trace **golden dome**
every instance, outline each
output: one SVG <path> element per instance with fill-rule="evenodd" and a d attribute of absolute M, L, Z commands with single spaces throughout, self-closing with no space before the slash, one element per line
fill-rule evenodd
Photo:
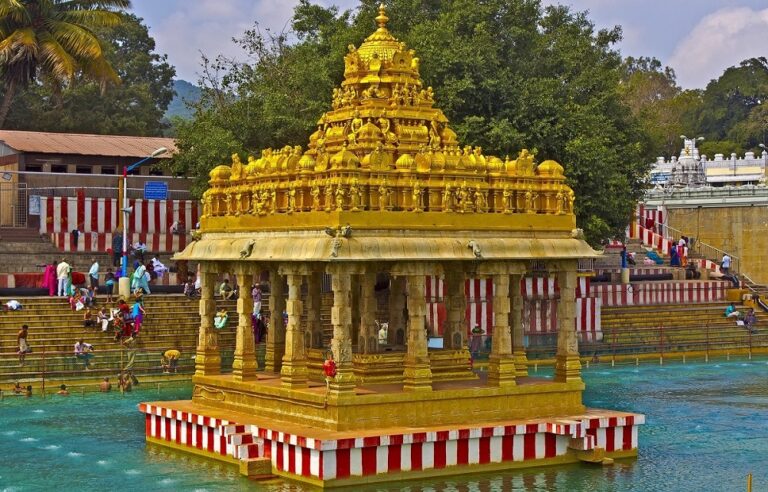
<path fill-rule="evenodd" d="M 305 153 L 299 161 L 299 170 L 303 172 L 309 172 L 314 171 L 315 167 L 315 159 L 309 154 Z"/>
<path fill-rule="evenodd" d="M 209 172 L 209 176 L 211 181 L 225 181 L 230 179 L 231 173 L 231 167 L 224 165 L 219 165 Z"/>
<path fill-rule="evenodd" d="M 536 168 L 536 172 L 538 176 L 558 177 L 562 177 L 564 172 L 564 168 L 560 164 L 553 160 L 545 160 Z"/>
<path fill-rule="evenodd" d="M 360 167 L 360 161 L 358 157 L 347 149 L 346 144 L 344 144 L 341 150 L 332 156 L 330 160 L 331 169 L 355 169 Z"/>
<path fill-rule="evenodd" d="M 397 160 L 395 166 L 396 169 L 406 171 L 415 168 L 415 160 L 413 156 L 409 154 L 402 154 Z"/>
<path fill-rule="evenodd" d="M 386 15 L 383 3 L 379 8 L 379 14 L 375 19 L 378 25 L 378 29 L 365 39 L 365 40 L 357 50 L 358 55 L 363 62 L 367 64 L 375 57 L 383 62 L 387 62 L 391 61 L 396 53 L 402 51 L 403 45 L 386 29 L 386 24 L 389 19 Z"/>
<path fill-rule="evenodd" d="M 508 176 L 515 176 L 517 173 L 517 165 L 516 161 L 512 160 L 511 161 L 508 154 L 505 158 L 504 165 L 504 170 Z"/>

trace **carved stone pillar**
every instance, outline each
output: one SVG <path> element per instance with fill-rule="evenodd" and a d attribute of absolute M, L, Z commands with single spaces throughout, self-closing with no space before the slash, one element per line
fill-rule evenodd
<path fill-rule="evenodd" d="M 367 354 L 378 352 L 378 337 L 375 323 L 377 304 L 375 293 L 376 274 L 367 272 L 360 275 L 360 293 L 359 297 L 360 303 L 360 329 L 358 337 L 358 352 Z"/>
<path fill-rule="evenodd" d="M 405 343 L 406 321 L 404 318 L 405 304 L 405 276 L 390 277 L 389 307 L 388 345 L 401 345 Z"/>
<path fill-rule="evenodd" d="M 256 378 L 256 372 L 257 364 L 255 354 L 255 346 L 251 318 L 253 311 L 253 303 L 249 286 L 251 285 L 253 276 L 251 271 L 246 265 L 238 265 L 236 269 L 237 280 L 239 285 L 239 296 L 237 302 L 238 321 L 233 364 L 233 380 L 238 381 L 252 380 Z"/>
<path fill-rule="evenodd" d="M 214 320 L 216 309 L 214 297 L 214 292 L 217 274 L 211 263 L 203 263 L 200 269 L 201 291 L 201 298 L 199 304 L 199 312 L 201 321 L 195 359 L 195 375 L 201 376 L 220 375 L 221 359 L 218 343 L 218 334 L 214 327 Z"/>
<path fill-rule="evenodd" d="M 514 359 L 517 377 L 528 377 L 527 357 L 524 345 L 524 333 L 523 314 L 524 300 L 522 296 L 521 283 L 523 276 L 514 274 L 511 278 L 511 287 L 510 291 L 511 305 L 511 312 L 512 340 Z"/>
<path fill-rule="evenodd" d="M 331 348 L 337 368 L 336 376 L 330 381 L 330 391 L 338 395 L 346 395 L 350 396 L 354 394 L 355 385 L 352 361 L 352 343 L 351 338 L 352 324 L 351 301 L 351 277 L 347 268 L 343 265 L 335 265 L 331 272 L 332 276 L 333 304 L 331 312 L 331 322 L 333 326 L 333 337 L 331 341 Z"/>
<path fill-rule="evenodd" d="M 489 384 L 495 386 L 515 385 L 515 366 L 512 348 L 512 340 L 509 323 L 510 304 L 509 289 L 510 278 L 508 274 L 497 274 L 492 277 L 495 287 L 493 298 L 494 323 L 491 352 L 489 359 L 488 380 Z"/>
<path fill-rule="evenodd" d="M 311 341 L 308 346 L 314 348 L 322 348 L 321 302 L 321 294 L 322 274 L 318 272 L 313 272 L 308 277 L 308 281 L 306 301 L 306 329 Z"/>
<path fill-rule="evenodd" d="M 432 376 L 428 351 L 425 326 L 426 312 L 425 287 L 425 274 L 417 274 L 407 276 L 407 301 L 408 313 L 407 350 L 404 362 L 403 389 L 407 391 L 431 391 Z"/>
<path fill-rule="evenodd" d="M 285 308 L 285 294 L 284 281 L 275 268 L 269 272 L 270 282 L 270 294 L 269 298 L 270 320 L 266 345 L 265 366 L 265 372 L 279 372 L 283 355 L 285 351 L 285 327 L 282 314 Z"/>
<path fill-rule="evenodd" d="M 447 318 L 444 330 L 444 347 L 456 350 L 464 348 L 466 344 L 466 334 L 467 330 L 466 319 L 466 311 L 465 278 L 463 272 L 457 271 L 452 267 L 446 267 L 445 272 L 445 295 Z"/>
<path fill-rule="evenodd" d="M 352 322 L 351 341 L 353 346 L 358 346 L 358 338 L 361 328 L 361 310 L 360 303 L 361 299 L 360 294 L 360 275 L 355 274 L 351 276 L 351 294 L 350 299 Z"/>
<path fill-rule="evenodd" d="M 561 382 L 580 380 L 580 363 L 577 338 L 575 330 L 576 307 L 575 294 L 577 277 L 576 276 L 576 264 L 571 265 L 570 261 L 566 267 L 556 273 L 560 292 L 560 299 L 558 305 L 558 338 L 555 372 L 555 380 Z"/>
<path fill-rule="evenodd" d="M 281 378 L 283 386 L 294 388 L 306 386 L 307 382 L 307 361 L 304 343 L 304 335 L 301 322 L 302 307 L 301 296 L 301 287 L 304 275 L 293 273 L 287 273 L 288 299 L 285 306 L 288 316 L 288 322 L 285 335 L 285 353 L 282 359 Z"/>

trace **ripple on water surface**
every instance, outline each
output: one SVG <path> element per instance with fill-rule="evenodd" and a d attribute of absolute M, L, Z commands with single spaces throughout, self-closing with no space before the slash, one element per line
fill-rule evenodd
<path fill-rule="evenodd" d="M 640 428 L 640 457 L 636 460 L 620 461 L 612 468 L 572 465 L 529 470 L 490 473 L 356 488 L 359 492 L 388 491 L 562 491 L 566 492 L 593 491 L 645 492 L 725 490 L 712 484 L 735 484 L 730 490 L 743 489 L 745 474 L 754 473 L 754 490 L 768 490 L 768 473 L 763 462 L 768 452 L 768 420 L 757 418 L 768 410 L 768 381 L 765 360 L 748 362 L 741 360 L 711 364 L 616 366 L 597 364 L 582 372 L 587 386 L 584 397 L 586 405 L 645 413 L 648 423 Z M 14 456 L 14 468 L 0 467 L 0 491 L 61 490 L 60 477 L 67 476 L 67 489 L 85 491 L 118 490 L 176 490 L 210 492 L 254 490 L 276 492 L 304 490 L 298 485 L 287 482 L 254 483 L 240 477 L 234 467 L 144 444 L 144 417 L 135 409 L 139 401 L 189 399 L 191 387 L 153 392 L 142 388 L 132 394 L 87 394 L 81 398 L 48 401 L 40 412 L 40 398 L 0 400 L 0 421 L 5 429 L 0 434 L 14 439 L 0 438 L 0 456 Z M 52 451 L 43 454 L 50 473 L 39 474 L 41 448 Z M 540 367 L 537 375 L 549 375 L 553 371 Z M 19 441 L 41 444 L 21 446 Z M 57 452 L 63 446 L 71 452 Z"/>

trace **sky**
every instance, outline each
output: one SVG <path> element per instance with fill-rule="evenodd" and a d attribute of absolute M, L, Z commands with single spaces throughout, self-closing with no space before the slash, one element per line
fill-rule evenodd
<path fill-rule="evenodd" d="M 542 0 L 543 4 L 565 4 L 578 11 L 589 11 L 589 16 L 598 28 L 622 25 L 624 40 L 617 46 L 624 56 L 653 56 L 676 71 L 678 83 L 684 88 L 704 88 L 710 80 L 718 77 L 726 69 L 749 57 L 768 56 L 768 0 Z M 258 22 L 260 28 L 269 28 L 274 31 L 288 30 L 290 17 L 298 0 L 133 0 L 133 12 L 144 19 L 156 41 L 156 52 L 168 54 L 169 62 L 176 67 L 178 78 L 196 83 L 202 54 L 212 58 L 219 54 L 238 59 L 243 55 L 231 40 Z M 355 8 L 357 0 L 313 0 L 323 6 L 336 5 L 343 9 Z"/>

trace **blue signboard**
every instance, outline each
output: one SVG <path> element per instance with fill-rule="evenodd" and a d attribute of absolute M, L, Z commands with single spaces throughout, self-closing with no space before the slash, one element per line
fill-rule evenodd
<path fill-rule="evenodd" d="M 168 200 L 168 186 L 166 182 L 158 181 L 147 181 L 144 186 L 144 200 Z"/>

